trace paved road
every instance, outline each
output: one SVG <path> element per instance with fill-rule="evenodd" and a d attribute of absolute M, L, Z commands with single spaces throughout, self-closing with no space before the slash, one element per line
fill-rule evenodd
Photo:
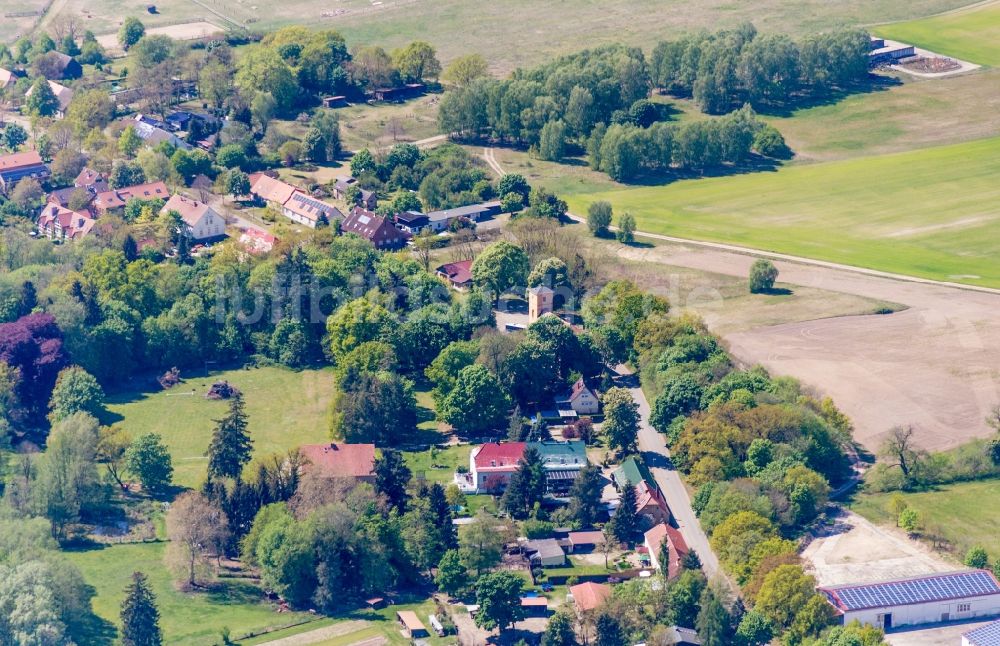
<path fill-rule="evenodd" d="M 626 366 L 618 366 L 617 370 L 620 375 L 627 375 L 622 381 L 622 385 L 628 387 L 639 407 L 640 425 L 638 444 L 646 463 L 650 468 L 665 497 L 679 529 L 689 547 L 696 551 L 702 563 L 706 576 L 711 580 L 719 579 L 724 581 L 732 588 L 732 584 L 721 570 L 719 562 L 691 506 L 690 498 L 678 473 L 672 464 L 669 452 L 662 437 L 648 422 L 651 410 L 645 395 L 638 382 L 638 378 Z"/>

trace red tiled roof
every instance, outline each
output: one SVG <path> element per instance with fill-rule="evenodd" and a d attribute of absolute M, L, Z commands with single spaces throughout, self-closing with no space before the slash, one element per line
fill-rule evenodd
<path fill-rule="evenodd" d="M 104 174 L 85 167 L 77 177 L 74 182 L 74 186 L 80 188 L 90 188 L 90 187 L 107 189 L 107 180 Z"/>
<path fill-rule="evenodd" d="M 659 563 L 660 568 L 666 567 L 666 574 L 669 579 L 678 575 L 681 569 L 681 560 L 688 551 L 688 547 L 679 530 L 665 523 L 659 523 L 645 533 L 645 542 L 653 553 L 653 557 L 658 560 L 662 543 L 667 542 L 669 562 L 667 564 Z"/>
<path fill-rule="evenodd" d="M 284 205 L 297 190 L 296 187 L 262 173 L 251 176 L 251 193 L 257 196 L 264 201 Z"/>
<path fill-rule="evenodd" d="M 605 543 L 605 537 L 602 531 L 592 530 L 590 531 L 583 531 L 569 532 L 567 536 L 570 543 L 574 545 L 599 545 Z"/>
<path fill-rule="evenodd" d="M 169 199 L 161 210 L 161 213 L 175 211 L 180 214 L 182 220 L 188 225 L 194 227 L 205 215 L 211 208 L 206 204 L 178 194 L 176 194 Z"/>
<path fill-rule="evenodd" d="M 43 162 L 37 150 L 28 151 L 0 156 L 0 171 L 8 171 L 31 166 L 42 165 Z"/>
<path fill-rule="evenodd" d="M 355 444 L 327 443 L 325 444 L 303 445 L 299 448 L 301 455 L 313 466 L 320 469 L 327 475 L 334 477 L 347 477 L 360 478 L 373 476 L 375 457 L 375 444 Z"/>
<path fill-rule="evenodd" d="M 466 284 L 472 281 L 471 267 L 473 261 L 470 259 L 442 265 L 437 268 L 437 272 L 447 278 L 450 282 L 460 285 Z"/>
<path fill-rule="evenodd" d="M 86 235 L 94 226 L 95 220 L 87 214 L 75 211 L 50 203 L 45 206 L 37 222 L 39 228 L 49 233 L 55 234 L 56 224 L 61 229 L 65 237 L 71 239 L 77 239 Z"/>
<path fill-rule="evenodd" d="M 516 470 L 518 464 L 522 458 L 526 447 L 526 442 L 507 442 L 503 443 L 485 443 L 477 451 L 474 458 L 476 469 L 480 471 L 489 471 L 493 470 L 506 471 Z"/>
<path fill-rule="evenodd" d="M 657 491 L 651 488 L 644 480 L 636 485 L 637 500 L 636 501 L 636 510 L 640 511 L 650 504 L 653 504 L 663 509 L 669 516 L 670 512 L 666 502 Z"/>
<path fill-rule="evenodd" d="M 548 601 L 546 597 L 540 596 L 535 597 L 522 597 L 519 604 L 523 607 L 548 607 Z"/>
<path fill-rule="evenodd" d="M 94 202 L 94 207 L 100 210 L 108 210 L 123 207 L 129 199 L 136 198 L 145 200 L 158 199 L 167 200 L 170 196 L 170 192 L 164 182 L 160 181 L 111 190 L 99 193 Z"/>
<path fill-rule="evenodd" d="M 589 611 L 594 610 L 601 606 L 611 595 L 612 591 L 610 586 L 591 582 L 586 582 L 569 587 L 569 592 L 572 594 L 574 603 L 579 611 Z"/>

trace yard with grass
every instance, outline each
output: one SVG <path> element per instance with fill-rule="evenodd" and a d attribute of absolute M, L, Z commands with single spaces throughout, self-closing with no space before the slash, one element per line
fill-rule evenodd
<path fill-rule="evenodd" d="M 186 376 L 180 384 L 166 391 L 154 390 L 109 394 L 104 423 L 119 422 L 135 437 L 148 433 L 160 433 L 171 452 L 174 468 L 174 484 L 186 487 L 197 487 L 203 480 L 207 464 L 206 452 L 216 420 L 227 411 L 228 402 L 207 400 L 204 395 L 214 381 L 227 380 L 243 392 L 255 454 L 261 456 L 289 450 L 302 444 L 323 442 L 328 439 L 327 412 L 333 389 L 333 374 L 331 369 L 294 371 L 276 367 L 228 370 L 199 376 Z"/>
<path fill-rule="evenodd" d="M 93 609 L 99 617 L 117 626 L 125 588 L 129 584 L 133 571 L 142 571 L 147 575 L 157 599 L 164 642 L 173 646 L 202 646 L 221 642 L 220 631 L 228 626 L 234 638 L 253 632 L 259 633 L 269 629 L 286 626 L 313 618 L 309 613 L 278 613 L 273 605 L 266 603 L 258 587 L 250 582 L 236 580 L 217 584 L 215 589 L 203 592 L 185 593 L 178 591 L 162 560 L 166 543 L 144 543 L 65 552 L 67 558 L 79 567 L 87 583 L 94 588 Z M 107 625 L 86 643 L 92 646 L 111 644 L 116 630 Z"/>
<path fill-rule="evenodd" d="M 918 512 L 922 527 L 933 528 L 954 546 L 954 555 L 960 560 L 971 545 L 983 545 L 993 558 L 1000 558 L 1000 535 L 997 531 L 996 515 L 992 511 L 991 501 L 1000 500 L 1000 479 L 943 485 L 931 491 L 901 494 L 910 507 Z M 875 523 L 896 525 L 888 507 L 893 494 L 871 494 L 861 493 L 851 505 L 851 509 Z"/>
<path fill-rule="evenodd" d="M 775 171 L 675 181 L 666 185 L 638 187 L 566 196 L 572 212 L 583 215 L 590 203 L 603 199 L 612 203 L 616 214 L 632 212 L 641 231 L 694 239 L 715 241 L 933 279 L 996 287 L 1000 286 L 1000 236 L 995 235 L 1000 217 L 1000 137 L 960 144 L 817 164 L 782 167 Z"/>
<path fill-rule="evenodd" d="M 984 65 L 1000 66 L 1000 3 L 991 3 L 928 18 L 879 26 L 873 30 L 880 36 L 915 45 L 941 54 Z"/>
<path fill-rule="evenodd" d="M 446 485 L 452 482 L 456 468 L 461 465 L 468 466 L 472 444 L 449 446 L 445 448 L 432 447 L 424 451 L 409 451 L 404 453 L 405 460 L 415 478 L 423 478 L 430 482 L 439 482 Z"/>

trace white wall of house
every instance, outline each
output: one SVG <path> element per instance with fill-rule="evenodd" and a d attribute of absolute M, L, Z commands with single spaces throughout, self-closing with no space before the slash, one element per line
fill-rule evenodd
<path fill-rule="evenodd" d="M 292 221 L 306 226 L 312 228 L 316 228 L 316 221 L 305 217 L 287 208 L 283 208 L 282 211 L 283 215 Z"/>
<path fill-rule="evenodd" d="M 213 210 L 210 207 L 194 225 L 188 225 L 188 236 L 195 240 L 200 240 L 222 235 L 225 233 L 225 222 L 223 218 Z"/>
<path fill-rule="evenodd" d="M 571 406 L 576 413 L 584 415 L 593 415 L 598 413 L 600 409 L 600 404 L 597 398 L 588 390 L 582 390 L 575 399 L 571 400 Z"/>
<path fill-rule="evenodd" d="M 985 617 L 1000 616 L 1000 595 L 991 595 L 987 596 L 927 603 L 852 611 L 844 613 L 844 624 L 857 620 L 863 624 L 883 627 L 885 615 L 891 614 L 891 627 L 936 623 L 947 620 L 951 621 L 976 617 Z"/>

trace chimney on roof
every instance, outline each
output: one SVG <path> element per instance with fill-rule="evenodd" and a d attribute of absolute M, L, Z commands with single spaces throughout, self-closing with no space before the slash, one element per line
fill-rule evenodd
<path fill-rule="evenodd" d="M 337 444 L 332 442 L 330 444 L 330 449 L 335 451 L 339 450 Z"/>

